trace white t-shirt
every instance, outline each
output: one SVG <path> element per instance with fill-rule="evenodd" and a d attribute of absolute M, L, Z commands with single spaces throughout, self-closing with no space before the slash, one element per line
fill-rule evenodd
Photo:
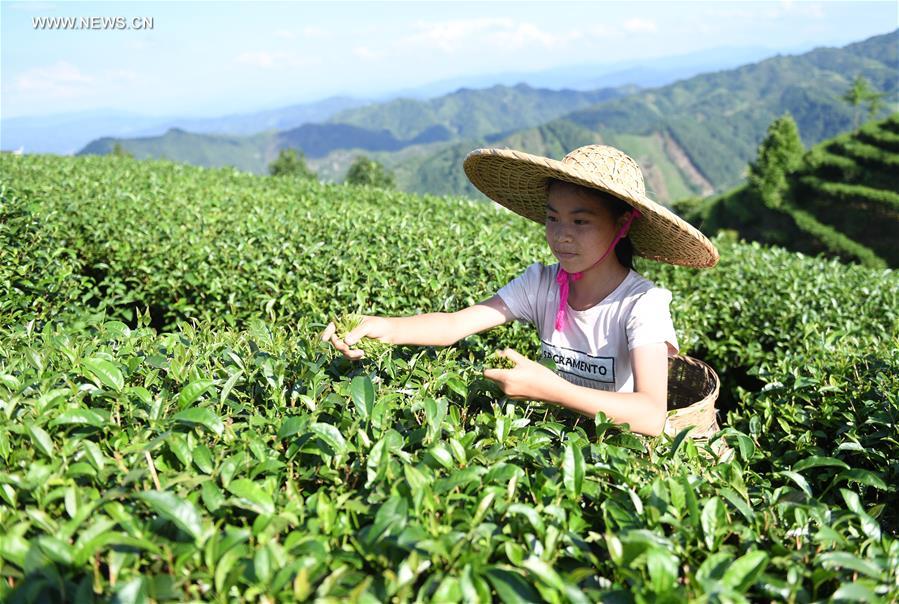
<path fill-rule="evenodd" d="M 498 294 L 517 319 L 535 325 L 542 342 L 542 356 L 554 359 L 560 376 L 575 384 L 608 391 L 633 392 L 634 388 L 630 356 L 630 350 L 645 344 L 667 342 L 669 355 L 677 354 L 679 349 L 669 309 L 672 296 L 669 290 L 658 287 L 632 269 L 618 287 L 605 298 L 589 309 L 578 311 L 567 305 L 566 325 L 564 331 L 554 331 L 556 314 L 559 306 L 560 293 L 556 278 L 560 264 L 545 266 L 541 263 L 533 263 L 522 274 L 501 288 Z"/>

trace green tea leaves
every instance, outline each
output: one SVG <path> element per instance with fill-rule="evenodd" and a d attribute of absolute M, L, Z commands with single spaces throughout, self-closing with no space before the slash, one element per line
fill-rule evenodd
<path fill-rule="evenodd" d="M 263 488 L 251 480 L 245 479 L 236 479 L 228 484 L 227 489 L 230 493 L 236 497 L 235 501 L 239 506 L 256 512 L 262 514 L 273 514 L 275 510 L 273 499 Z"/>
<path fill-rule="evenodd" d="M 190 501 L 183 499 L 168 491 L 148 491 L 138 495 L 138 498 L 148 504 L 151 509 L 161 516 L 171 521 L 195 539 L 200 540 L 205 531 L 201 514 Z"/>
<path fill-rule="evenodd" d="M 83 365 L 87 372 L 85 376 L 96 380 L 109 389 L 116 391 L 121 391 L 124 387 L 124 378 L 120 369 L 112 362 L 102 358 L 90 358 L 83 361 Z"/>
<path fill-rule="evenodd" d="M 579 446 L 569 441 L 565 446 L 563 462 L 563 481 L 566 488 L 570 494 L 574 497 L 580 496 L 585 474 L 585 464 L 583 455 Z"/>
<path fill-rule="evenodd" d="M 178 397 L 178 405 L 180 409 L 184 409 L 188 407 L 198 400 L 201 396 L 211 388 L 213 384 L 213 380 L 197 380 L 191 382 L 182 389 Z"/>
<path fill-rule="evenodd" d="M 371 415 L 372 410 L 375 398 L 374 387 L 369 376 L 358 376 L 352 379 L 350 387 L 352 398 L 357 410 L 362 417 L 368 419 Z"/>
<path fill-rule="evenodd" d="M 193 425 L 202 425 L 217 435 L 221 435 L 224 430 L 224 425 L 222 421 L 215 412 L 207 408 L 201 408 L 197 407 L 178 412 L 172 417 L 173 421 L 184 424 Z"/>

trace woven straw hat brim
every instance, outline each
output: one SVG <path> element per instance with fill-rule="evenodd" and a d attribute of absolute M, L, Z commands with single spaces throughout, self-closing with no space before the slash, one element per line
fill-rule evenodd
<path fill-rule="evenodd" d="M 676 265 L 703 268 L 715 266 L 719 259 L 718 251 L 702 233 L 666 208 L 637 191 L 630 190 L 602 176 L 559 161 L 514 150 L 486 148 L 473 150 L 464 160 L 464 170 L 471 182 L 488 197 L 512 211 L 542 225 L 546 222 L 547 180 L 553 178 L 599 190 L 619 198 L 638 210 L 642 214 L 632 224 L 629 234 L 636 255 Z"/>

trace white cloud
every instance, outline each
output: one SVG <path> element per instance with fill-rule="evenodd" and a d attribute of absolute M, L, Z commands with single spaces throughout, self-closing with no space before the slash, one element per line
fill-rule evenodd
<path fill-rule="evenodd" d="M 307 26 L 302 29 L 303 36 L 310 38 L 321 38 L 326 37 L 329 35 L 327 31 L 321 27 L 311 26 Z"/>
<path fill-rule="evenodd" d="M 108 81 L 111 80 L 121 83 L 137 83 L 142 79 L 136 71 L 129 69 L 115 69 L 104 72 L 105 76 L 104 79 Z"/>
<path fill-rule="evenodd" d="M 783 3 L 784 12 L 794 14 L 796 14 L 815 19 L 821 19 L 825 18 L 825 11 L 822 4 L 815 2 L 806 2 L 796 3 L 786 0 Z"/>
<path fill-rule="evenodd" d="M 386 56 L 386 53 L 374 51 L 370 47 L 364 46 L 357 46 L 352 49 L 353 55 L 357 58 L 364 61 L 374 61 Z"/>
<path fill-rule="evenodd" d="M 631 18 L 624 22 L 624 29 L 629 32 L 634 33 L 655 33 L 658 29 L 657 25 L 654 21 L 640 18 Z"/>
<path fill-rule="evenodd" d="M 80 69 L 74 65 L 65 61 L 59 61 L 52 65 L 32 68 L 19 75 L 16 79 L 16 91 L 23 94 L 64 99 L 76 97 L 90 90 L 96 78 L 83 74 Z"/>
<path fill-rule="evenodd" d="M 289 30 L 281 29 L 280 30 L 276 30 L 273 34 L 274 37 L 282 39 L 292 40 L 297 37 L 297 33 Z"/>
<path fill-rule="evenodd" d="M 306 26 L 299 30 L 279 29 L 273 32 L 273 36 L 280 39 L 290 40 L 294 40 L 302 37 L 307 38 L 324 38 L 328 36 L 328 32 L 323 28 L 315 26 Z"/>
<path fill-rule="evenodd" d="M 236 59 L 238 63 L 257 67 L 268 68 L 273 66 L 275 61 L 274 53 L 270 53 L 265 51 L 247 51 L 239 54 Z"/>
<path fill-rule="evenodd" d="M 413 23 L 412 27 L 418 31 L 400 40 L 399 45 L 405 47 L 430 47 L 449 53 L 461 50 L 466 46 L 481 46 L 485 44 L 499 48 L 513 50 L 537 45 L 547 48 L 558 46 L 566 41 L 565 37 L 548 33 L 532 23 L 522 22 L 509 18 L 476 18 L 478 19 L 453 20 L 438 22 L 430 22 L 420 21 Z"/>
<path fill-rule="evenodd" d="M 778 20 L 790 15 L 819 20 L 826 17 L 824 5 L 817 2 L 794 2 L 790 0 L 784 0 L 777 5 L 765 2 L 751 3 L 753 2 L 744 3 L 733 6 L 727 5 L 723 8 L 716 7 L 708 11 L 707 15 L 734 20 L 748 21 L 765 20 Z"/>
<path fill-rule="evenodd" d="M 266 69 L 290 67 L 306 67 L 317 64 L 320 62 L 316 57 L 302 56 L 295 53 L 282 51 L 247 51 L 239 54 L 234 60 L 238 63 L 244 65 Z"/>

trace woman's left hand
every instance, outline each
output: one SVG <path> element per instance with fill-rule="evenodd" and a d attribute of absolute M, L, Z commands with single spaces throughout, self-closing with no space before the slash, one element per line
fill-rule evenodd
<path fill-rule="evenodd" d="M 547 367 L 525 357 L 511 348 L 507 348 L 498 354 L 509 359 L 515 363 L 515 367 L 511 369 L 485 369 L 483 373 L 484 377 L 497 382 L 505 394 L 510 398 L 553 401 L 552 393 L 558 389 L 560 377 Z"/>

